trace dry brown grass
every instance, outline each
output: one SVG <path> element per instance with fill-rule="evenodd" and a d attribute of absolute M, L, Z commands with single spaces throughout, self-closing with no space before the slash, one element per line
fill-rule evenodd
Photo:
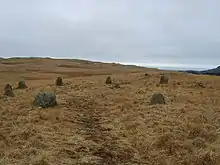
<path fill-rule="evenodd" d="M 169 84 L 159 85 L 160 75 L 164 72 L 153 69 L 138 68 L 131 66 L 122 66 L 115 64 L 92 63 L 87 61 L 73 60 L 27 59 L 0 60 L 0 85 L 1 89 L 0 106 L 0 165 L 70 165 L 74 164 L 85 165 L 107 164 L 116 165 L 213 165 L 220 165 L 220 159 L 220 77 L 208 76 L 189 75 L 182 73 L 166 72 L 169 78 Z M 38 91 L 55 91 L 59 105 L 54 108 L 44 109 L 33 107 L 31 103 Z M 15 97 L 7 98 L 3 96 L 5 83 L 9 83 L 16 87 L 20 78 L 24 78 L 29 88 L 22 90 L 14 90 Z M 162 93 L 165 97 L 167 105 L 150 105 L 150 98 L 154 92 Z M 109 74 L 115 83 L 120 84 L 120 88 L 112 88 L 104 82 Z M 64 86 L 56 87 L 54 82 L 58 75 L 64 78 Z M 151 76 L 145 76 L 146 72 Z"/>

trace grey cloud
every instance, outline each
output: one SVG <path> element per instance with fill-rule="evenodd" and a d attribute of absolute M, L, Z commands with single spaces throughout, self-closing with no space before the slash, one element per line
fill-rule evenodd
<path fill-rule="evenodd" d="M 123 0 L 119 1 L 99 0 L 35 0 L 31 1 L 27 0 L 14 1 L 10 0 L 6 1 L 0 0 L 0 52 L 2 57 L 17 56 L 40 56 L 63 57 L 81 58 L 127 62 L 141 62 L 190 64 L 219 65 L 220 57 L 220 49 L 218 45 L 220 44 L 220 13 L 218 10 L 220 6 L 220 2 L 213 0 L 196 0 L 188 1 L 182 0 L 178 1 L 174 0 L 154 1 L 136 0 Z"/>

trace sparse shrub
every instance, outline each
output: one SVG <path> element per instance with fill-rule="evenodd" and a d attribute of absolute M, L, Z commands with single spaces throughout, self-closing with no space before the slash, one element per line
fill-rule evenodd
<path fill-rule="evenodd" d="M 179 86 L 182 84 L 178 81 L 174 81 L 173 84 L 174 87 Z"/>
<path fill-rule="evenodd" d="M 195 87 L 201 88 L 205 88 L 206 87 L 205 84 L 204 84 L 201 82 L 197 81 L 195 85 Z"/>
<path fill-rule="evenodd" d="M 120 86 L 117 82 L 114 86 L 116 88 L 120 88 Z"/>
<path fill-rule="evenodd" d="M 157 148 L 165 149 L 169 154 L 173 154 L 175 150 L 179 147 L 179 146 L 178 142 L 177 144 L 174 138 L 174 134 L 170 132 L 165 132 L 165 133 L 161 135 L 156 139 L 155 143 L 154 143 Z"/>
<path fill-rule="evenodd" d="M 155 142 L 156 146 L 160 148 L 161 148 L 167 145 L 167 144 L 172 142 L 173 138 L 173 134 L 169 133 L 171 132 L 168 132 L 164 133 L 165 134 L 159 136 L 157 140 Z"/>
<path fill-rule="evenodd" d="M 177 164 L 175 160 L 171 157 L 162 157 L 158 160 L 159 164 L 160 165 L 176 165 Z"/>
<path fill-rule="evenodd" d="M 127 85 L 132 83 L 127 80 L 117 79 L 117 83 L 121 85 Z"/>
<path fill-rule="evenodd" d="M 192 162 L 197 165 L 219 165 L 220 161 L 220 157 L 219 154 L 214 151 L 213 151 L 209 149 L 207 150 L 202 150 L 198 153 L 196 155 L 192 155 L 195 157 L 193 157 L 193 161 Z"/>
<path fill-rule="evenodd" d="M 199 125 L 201 124 L 190 123 L 189 125 L 188 123 L 188 127 L 189 131 L 188 134 L 189 138 L 195 138 L 200 136 L 204 134 L 204 130 L 203 126 Z"/>
<path fill-rule="evenodd" d="M 5 96 L 14 97 L 14 94 L 12 86 L 10 84 L 6 84 L 5 88 L 4 89 L 5 92 L 4 93 Z"/>
<path fill-rule="evenodd" d="M 160 79 L 160 82 L 158 83 L 163 84 L 168 84 L 168 82 L 169 78 L 167 76 L 163 75 L 162 75 Z"/>
<path fill-rule="evenodd" d="M 203 82 L 199 81 L 195 81 L 193 82 L 188 82 L 189 86 L 189 87 L 194 88 L 206 88 L 206 86 Z"/>
<path fill-rule="evenodd" d="M 165 104 L 165 100 L 164 96 L 160 93 L 154 93 L 150 101 L 151 106 L 152 105 L 159 104 Z"/>
<path fill-rule="evenodd" d="M 194 139 L 192 144 L 197 147 L 199 148 L 203 148 L 207 145 L 205 143 L 206 141 L 206 140 L 200 137 L 197 137 Z"/>
<path fill-rule="evenodd" d="M 26 81 L 22 80 L 18 82 L 18 86 L 17 89 L 24 89 L 28 88 L 28 87 L 25 82 Z"/>
<path fill-rule="evenodd" d="M 108 84 L 112 84 L 112 81 L 111 76 L 108 76 L 105 83 Z"/>
<path fill-rule="evenodd" d="M 62 86 L 63 85 L 63 81 L 61 77 L 57 77 L 56 82 L 56 86 Z"/>
<path fill-rule="evenodd" d="M 53 93 L 39 92 L 35 98 L 33 104 L 36 106 L 44 108 L 52 107 L 56 105 L 57 105 L 56 95 Z"/>
<path fill-rule="evenodd" d="M 48 159 L 48 155 L 45 151 L 35 157 L 32 158 L 34 159 L 32 159 L 30 164 L 35 165 L 49 165 L 48 161 L 47 157 Z"/>
<path fill-rule="evenodd" d="M 194 148 L 193 140 L 191 139 L 185 139 L 182 143 L 182 148 L 186 149 L 187 150 L 189 151 L 187 152 L 192 152 Z"/>
<path fill-rule="evenodd" d="M 204 139 L 205 139 L 205 141 L 213 142 L 216 141 L 217 137 L 218 139 L 218 134 L 216 130 L 214 129 L 215 130 L 210 130 L 210 127 L 209 129 L 204 127 L 205 126 L 197 123 L 191 123 L 189 124 L 188 125 L 188 130 L 189 128 L 188 137 L 191 138 L 195 138 L 200 137 Z"/>
<path fill-rule="evenodd" d="M 111 89 L 116 88 L 120 88 L 120 85 L 117 83 L 116 83 L 112 85 L 111 88 Z"/>

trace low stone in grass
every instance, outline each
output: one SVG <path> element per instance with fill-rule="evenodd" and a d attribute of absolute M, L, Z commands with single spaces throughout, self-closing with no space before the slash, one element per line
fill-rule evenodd
<path fill-rule="evenodd" d="M 25 82 L 26 81 L 22 80 L 18 82 L 18 86 L 17 89 L 24 89 L 28 88 L 28 87 Z"/>
<path fill-rule="evenodd" d="M 63 85 L 63 81 L 61 77 L 57 77 L 56 82 L 56 86 L 62 86 Z"/>
<path fill-rule="evenodd" d="M 33 104 L 38 107 L 46 108 L 53 107 L 57 105 L 57 102 L 55 93 L 45 92 L 39 92 L 35 98 Z"/>
<path fill-rule="evenodd" d="M 112 84 L 112 81 L 111 76 L 108 76 L 105 83 L 108 84 Z"/>
<path fill-rule="evenodd" d="M 150 101 L 151 106 L 152 105 L 159 104 L 165 104 L 165 100 L 164 96 L 160 93 L 154 93 Z"/>
<path fill-rule="evenodd" d="M 10 84 L 6 84 L 5 88 L 4 89 L 4 94 L 5 96 L 14 97 L 14 94 L 12 86 Z"/>
<path fill-rule="evenodd" d="M 163 75 L 162 75 L 160 79 L 160 82 L 158 83 L 163 84 L 168 84 L 168 82 L 169 78 L 167 76 Z"/>
<path fill-rule="evenodd" d="M 145 72 L 145 76 L 150 76 L 150 74 L 146 73 Z"/>

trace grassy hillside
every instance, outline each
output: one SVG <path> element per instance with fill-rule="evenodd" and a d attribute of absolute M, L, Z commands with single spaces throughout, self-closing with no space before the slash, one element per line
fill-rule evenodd
<path fill-rule="evenodd" d="M 99 165 L 104 164 L 121 165 L 220 165 L 220 81 L 220 77 L 210 76 L 192 75 L 184 73 L 170 72 L 132 66 L 126 66 L 78 60 L 27 59 L 18 59 L 0 60 L 0 165 L 22 165 L 26 164 L 37 165 L 70 165 L 74 164 L 85 165 Z M 54 91 L 57 96 L 58 107 L 45 109 L 32 106 L 33 99 L 39 91 Z M 15 96 L 11 98 L 3 96 L 5 83 L 9 83 L 15 88 L 20 79 L 25 79 L 29 88 L 22 90 L 14 90 Z M 161 92 L 165 97 L 166 105 L 150 105 L 150 98 L 156 92 Z M 169 85 L 157 85 L 163 72 L 169 76 Z M 113 78 L 113 82 L 119 84 L 121 88 L 115 88 L 104 83 L 109 74 Z M 65 85 L 57 88 L 54 83 L 58 76 L 63 77 Z"/>

